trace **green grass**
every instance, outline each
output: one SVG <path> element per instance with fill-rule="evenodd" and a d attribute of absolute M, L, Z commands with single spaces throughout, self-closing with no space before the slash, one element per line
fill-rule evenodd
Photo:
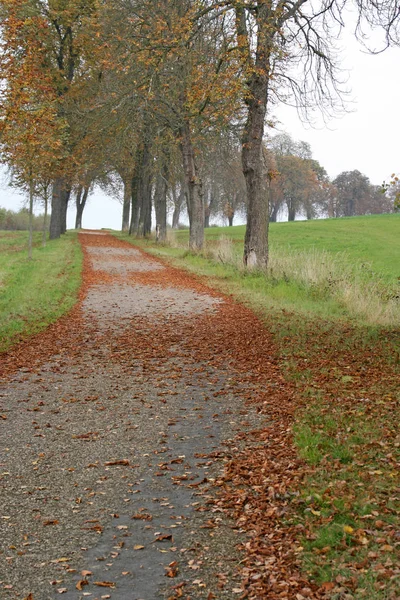
<path fill-rule="evenodd" d="M 27 244 L 28 234 L 24 232 L 12 232 L 0 231 L 0 351 L 4 351 L 24 337 L 43 329 L 70 309 L 76 301 L 81 279 L 82 253 L 75 233 L 68 233 L 59 240 L 49 241 L 45 248 L 41 247 L 42 233 L 36 233 L 34 237 L 33 261 L 27 259 Z"/>
<path fill-rule="evenodd" d="M 272 249 L 290 249 L 296 251 L 308 251 L 312 249 L 328 252 L 332 254 L 344 253 L 350 262 L 357 262 L 393 281 L 400 279 L 400 214 L 389 214 L 347 218 L 275 223 L 270 224 L 270 242 Z M 227 227 L 210 228 L 206 230 L 206 240 L 216 240 L 223 235 L 241 244 L 244 239 L 245 226 L 235 226 L 231 228 Z M 177 240 L 184 242 L 188 240 L 188 230 L 183 230 L 176 233 Z"/>

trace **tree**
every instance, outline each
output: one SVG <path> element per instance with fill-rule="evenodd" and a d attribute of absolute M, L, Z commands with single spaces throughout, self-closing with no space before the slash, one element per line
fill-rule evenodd
<path fill-rule="evenodd" d="M 91 67 L 98 59 L 98 7 L 97 0 L 62 0 L 58 2 L 48 2 L 44 0 L 3 0 L 1 7 L 2 14 L 1 31 L 3 49 L 7 57 L 2 74 L 6 86 L 13 86 L 21 70 L 21 57 L 32 54 L 33 69 L 25 74 L 26 80 L 31 89 L 40 97 L 41 83 L 45 79 L 47 87 L 46 92 L 52 96 L 52 120 L 58 123 L 55 127 L 63 130 L 63 135 L 58 138 L 63 150 L 52 170 L 53 187 L 50 238 L 57 238 L 66 230 L 66 212 L 75 166 L 73 156 L 77 131 L 72 132 L 71 117 L 79 100 L 82 81 L 90 77 Z M 26 106 L 26 99 L 23 93 L 15 96 L 16 108 Z"/>
<path fill-rule="evenodd" d="M 394 211 L 396 212 L 400 212 L 400 179 L 396 174 L 392 174 L 391 179 L 389 183 L 384 182 L 381 188 L 381 193 L 384 193 L 391 203 Z"/>
<path fill-rule="evenodd" d="M 52 78 L 43 66 L 46 41 L 46 28 L 41 15 L 26 13 L 26 3 L 20 0 L 9 4 L 2 23 L 2 56 L 0 64 L 0 74 L 4 84 L 1 94 L 1 106 L 0 137 L 2 160 L 12 168 L 14 183 L 28 192 L 30 221 L 29 232 L 29 258 L 32 258 L 33 205 L 37 188 L 41 184 L 45 186 L 47 199 L 47 183 L 58 164 L 64 157 L 63 142 L 65 131 L 65 122 L 58 118 L 57 104 L 58 99 L 53 87 Z"/>

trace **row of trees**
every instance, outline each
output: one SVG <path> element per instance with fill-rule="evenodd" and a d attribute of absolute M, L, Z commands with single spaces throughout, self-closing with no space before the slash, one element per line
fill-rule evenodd
<path fill-rule="evenodd" d="M 50 238 L 57 238 L 66 230 L 66 211 L 72 193 L 76 197 L 78 224 L 91 186 L 97 183 L 111 190 L 123 186 L 123 229 L 137 236 L 150 233 L 153 202 L 161 240 L 166 234 L 167 193 L 173 194 L 177 212 L 185 200 L 189 217 L 191 250 L 203 247 L 205 225 L 218 195 L 229 220 L 245 196 L 247 222 L 244 261 L 249 267 L 265 266 L 268 256 L 268 198 L 271 194 L 271 213 L 275 204 L 291 195 L 290 218 L 300 206 L 313 205 L 310 199 L 296 197 L 275 173 L 296 170 L 296 159 L 313 160 L 306 157 L 274 153 L 263 144 L 266 119 L 271 103 L 293 100 L 304 114 L 317 105 L 334 112 L 341 104 L 342 88 L 334 41 L 343 22 L 343 10 L 351 1 L 262 0 L 116 0 L 109 4 L 94 0 L 1 0 L 0 115 L 1 159 L 12 168 L 14 180 L 28 192 L 31 214 L 34 199 L 51 186 Z M 352 0 L 359 16 L 357 27 L 382 27 L 388 44 L 397 43 L 398 8 L 396 0 Z M 322 187 L 323 170 L 309 162 L 309 166 Z"/>
<path fill-rule="evenodd" d="M 392 212 L 394 207 L 392 186 L 388 188 L 385 193 L 381 186 L 371 184 L 367 176 L 356 170 L 341 173 L 333 181 L 317 160 L 313 159 L 310 145 L 305 141 L 296 142 L 287 134 L 280 134 L 265 140 L 263 148 L 264 159 L 268 175 L 269 209 L 269 222 L 275 222 L 278 218 L 292 220 L 299 217 L 310 219 L 320 217 L 336 217 L 375 214 Z M 245 182 L 242 171 L 240 157 L 240 145 L 238 140 L 237 146 L 227 149 L 222 146 L 208 155 L 202 169 L 205 200 L 205 227 L 209 226 L 210 218 L 225 219 L 232 226 L 235 215 L 245 218 L 247 210 Z M 178 181 L 177 187 L 171 186 L 169 192 L 169 204 L 174 212 L 173 227 L 178 226 L 178 218 L 184 202 L 179 202 L 181 189 Z"/>

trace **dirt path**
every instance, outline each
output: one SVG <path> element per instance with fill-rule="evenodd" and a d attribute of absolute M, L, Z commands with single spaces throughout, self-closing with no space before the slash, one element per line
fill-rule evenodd
<path fill-rule="evenodd" d="M 311 598 L 315 594 L 297 572 L 295 531 L 284 528 L 282 517 L 286 512 L 299 467 L 290 444 L 291 390 L 281 377 L 268 336 L 254 315 L 182 272 L 169 267 L 107 234 L 80 234 L 85 253 L 84 283 L 80 305 L 69 315 L 41 335 L 18 347 L 1 361 L 6 377 L 0 392 L 1 504 L 0 598 L 46 600 L 62 596 L 67 599 L 154 600 L 158 598 Z"/>

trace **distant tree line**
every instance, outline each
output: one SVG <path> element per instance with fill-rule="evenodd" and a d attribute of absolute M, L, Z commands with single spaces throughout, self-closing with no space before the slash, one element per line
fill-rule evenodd
<path fill-rule="evenodd" d="M 285 133 L 269 137 L 264 141 L 263 152 L 268 184 L 267 189 L 269 200 L 269 222 L 280 220 L 311 219 L 315 218 L 353 216 L 388 213 L 394 211 L 393 193 L 394 189 L 392 185 L 385 190 L 379 185 L 372 185 L 367 176 L 356 170 L 343 172 L 331 180 L 323 166 L 313 157 L 310 145 L 303 141 L 295 142 L 289 134 Z M 239 145 L 227 148 L 221 146 L 208 155 L 204 168 L 204 183 L 206 202 L 205 227 L 209 226 L 211 219 L 224 219 L 227 224 L 232 225 L 235 216 L 245 220 L 247 208 L 246 203 L 245 183 L 241 169 Z"/>
<path fill-rule="evenodd" d="M 29 219 L 30 217 L 28 208 L 22 208 L 18 211 L 10 210 L 0 207 L 0 230 L 28 231 L 29 227 Z M 44 225 L 44 214 L 39 215 L 33 215 L 33 231 L 43 231 Z"/>

